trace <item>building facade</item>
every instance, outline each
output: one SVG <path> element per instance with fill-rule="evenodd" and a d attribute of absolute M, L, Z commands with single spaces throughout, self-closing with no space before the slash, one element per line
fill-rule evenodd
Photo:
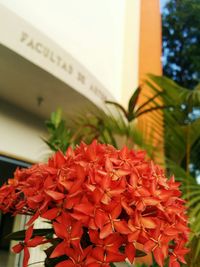
<path fill-rule="evenodd" d="M 159 0 L 84 0 L 34 1 L 0 0 L 0 121 L 1 125 L 0 138 L 0 154 L 4 159 L 18 160 L 23 163 L 37 162 L 44 159 L 47 148 L 41 139 L 47 134 L 43 123 L 57 107 L 61 107 L 66 117 L 89 108 L 96 112 L 104 107 L 105 100 L 114 100 L 126 106 L 129 97 L 148 73 L 161 74 L 161 25 L 159 5 Z M 19 267 L 19 259 L 14 263 Z M 21 221 L 16 224 L 22 225 Z"/>

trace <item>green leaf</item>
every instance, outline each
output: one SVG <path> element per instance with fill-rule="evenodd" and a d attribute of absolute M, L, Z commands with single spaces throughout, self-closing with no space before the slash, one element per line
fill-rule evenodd
<path fill-rule="evenodd" d="M 55 258 L 46 257 L 45 260 L 44 265 L 45 263 L 45 267 L 54 267 L 59 263 L 68 259 L 69 258 L 65 255 L 60 256 Z"/>
<path fill-rule="evenodd" d="M 144 102 L 141 106 L 138 107 L 137 112 L 137 113 L 142 110 L 145 106 L 150 106 L 148 105 L 152 103 L 156 104 L 155 99 L 162 95 L 164 93 L 161 91 L 159 92 L 154 94 L 152 97 L 148 98 L 148 100 Z"/>
<path fill-rule="evenodd" d="M 18 232 L 11 233 L 5 236 L 4 239 L 20 241 L 23 241 L 25 238 L 26 231 L 24 230 L 20 230 L 22 231 L 16 231 Z M 53 229 L 34 229 L 33 231 L 32 238 L 36 236 L 48 236 L 53 234 L 54 233 Z"/>
<path fill-rule="evenodd" d="M 55 126 L 56 128 L 58 126 L 61 120 L 62 116 L 62 111 L 59 107 L 56 112 L 53 112 L 51 116 L 51 120 Z"/>
<path fill-rule="evenodd" d="M 139 96 L 141 92 L 141 88 L 139 86 L 134 92 L 129 101 L 128 106 L 128 113 L 131 114 L 132 114 L 135 108 L 138 101 Z"/>
<path fill-rule="evenodd" d="M 126 110 L 125 110 L 123 106 L 116 102 L 110 101 L 105 101 L 106 104 L 110 104 L 115 106 L 116 108 L 117 106 L 117 109 L 121 110 L 126 118 L 127 118 L 128 115 Z"/>
<path fill-rule="evenodd" d="M 173 106 L 154 106 L 156 107 L 152 107 L 142 111 L 138 113 L 136 113 L 136 116 L 137 118 L 142 115 L 146 113 L 147 113 L 158 110 L 168 109 Z"/>
<path fill-rule="evenodd" d="M 135 256 L 138 257 L 143 257 L 147 255 L 146 253 L 138 249 L 136 249 L 136 253 Z"/>
<path fill-rule="evenodd" d="M 188 206 L 190 207 L 194 205 L 199 203 L 200 199 L 200 193 L 198 196 L 194 197 L 188 201 Z"/>

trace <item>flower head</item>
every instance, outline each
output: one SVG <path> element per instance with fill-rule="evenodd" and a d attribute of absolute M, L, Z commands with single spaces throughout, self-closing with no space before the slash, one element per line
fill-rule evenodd
<path fill-rule="evenodd" d="M 109 266 L 110 262 L 122 261 L 127 257 L 131 263 L 137 255 L 137 243 L 147 253 L 152 252 L 159 266 L 163 266 L 165 257 L 170 257 L 170 267 L 179 266 L 180 261 L 184 263 L 184 256 L 188 251 L 185 247 L 188 237 L 189 231 L 187 223 L 186 209 L 180 195 L 179 184 L 175 182 L 174 177 L 167 179 L 163 170 L 151 161 L 145 159 L 145 152 L 130 150 L 125 147 L 120 151 L 109 145 L 100 144 L 95 141 L 89 145 L 82 143 L 73 151 L 70 147 L 65 155 L 59 151 L 45 164 L 37 164 L 28 169 L 22 169 L 15 172 L 14 178 L 0 188 L 0 209 L 4 212 L 11 212 L 15 214 L 28 214 L 32 216 L 29 226 L 39 217 L 46 219 L 52 224 L 54 236 L 31 237 L 34 230 L 32 226 L 28 228 L 24 242 L 14 247 L 15 252 L 25 251 L 24 267 L 27 266 L 29 256 L 28 247 L 35 246 L 48 239 L 53 246 L 49 258 L 63 257 L 56 267 L 69 266 Z"/>

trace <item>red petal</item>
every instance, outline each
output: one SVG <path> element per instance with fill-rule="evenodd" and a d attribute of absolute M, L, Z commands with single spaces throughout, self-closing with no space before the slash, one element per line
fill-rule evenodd
<path fill-rule="evenodd" d="M 143 200 L 146 205 L 150 205 L 153 206 L 154 204 L 154 206 L 160 203 L 160 200 L 156 198 L 152 197 L 145 197 Z"/>
<path fill-rule="evenodd" d="M 94 211 L 94 206 L 92 204 L 88 203 L 82 203 L 84 204 L 79 204 L 74 207 L 74 211 L 75 210 L 79 212 L 83 213 L 87 215 L 92 215 Z"/>
<path fill-rule="evenodd" d="M 126 256 L 123 254 L 119 253 L 115 253 L 108 251 L 106 256 L 106 260 L 105 261 L 110 263 L 111 262 L 122 262 L 124 261 Z"/>
<path fill-rule="evenodd" d="M 126 245 L 125 249 L 125 253 L 130 262 L 133 263 L 133 262 L 135 258 L 135 247 L 132 243 L 128 243 L 128 245 Z"/>
<path fill-rule="evenodd" d="M 33 231 L 33 225 L 29 227 L 26 231 L 25 238 L 25 242 L 27 242 L 31 239 Z"/>
<path fill-rule="evenodd" d="M 14 246 L 13 245 L 12 249 L 14 253 L 20 253 L 24 248 L 25 247 L 21 244 L 18 244 Z"/>
<path fill-rule="evenodd" d="M 177 236 L 180 231 L 172 227 L 165 229 L 165 232 L 163 232 L 167 235 L 172 236 L 170 235 L 174 236 Z"/>
<path fill-rule="evenodd" d="M 145 206 L 143 202 L 142 201 L 139 201 L 138 205 L 137 203 L 137 210 L 141 211 L 145 210 Z"/>
<path fill-rule="evenodd" d="M 74 267 L 77 265 L 70 260 L 66 260 L 64 261 L 63 261 L 55 265 L 57 266 L 54 267 Z"/>
<path fill-rule="evenodd" d="M 93 257 L 97 260 L 101 262 L 104 262 L 104 249 L 100 247 L 95 247 L 92 251 L 92 257 Z"/>
<path fill-rule="evenodd" d="M 132 215 L 133 214 L 133 210 L 128 204 L 126 201 L 122 200 L 121 204 L 122 202 L 122 206 L 125 210 L 128 215 Z"/>
<path fill-rule="evenodd" d="M 102 196 L 102 192 L 100 192 L 100 190 L 96 188 L 95 189 L 93 192 L 92 197 L 95 204 L 100 202 Z"/>
<path fill-rule="evenodd" d="M 77 173 L 77 180 L 74 181 L 72 186 L 69 192 L 69 194 L 73 194 L 75 192 L 79 190 L 83 183 L 85 179 L 85 173 L 84 168 L 79 165 L 76 167 Z"/>
<path fill-rule="evenodd" d="M 144 250 L 147 252 L 151 252 L 154 247 L 156 246 L 155 242 L 151 241 L 153 240 L 148 240 L 144 245 Z"/>
<path fill-rule="evenodd" d="M 35 237 L 31 240 L 29 240 L 27 246 L 30 247 L 34 247 L 38 245 L 43 243 L 44 239 L 45 238 L 41 236 L 37 236 Z"/>
<path fill-rule="evenodd" d="M 136 231 L 129 234 L 128 235 L 128 241 L 131 242 L 137 241 L 140 233 L 140 230 L 136 230 Z"/>
<path fill-rule="evenodd" d="M 120 177 L 125 176 L 130 174 L 130 171 L 126 170 L 116 170 L 114 173 L 113 177 L 112 178 L 113 181 L 115 181 L 119 180 Z"/>
<path fill-rule="evenodd" d="M 180 267 L 180 265 L 177 261 L 177 260 L 174 256 L 170 256 L 169 263 L 169 267 Z"/>
<path fill-rule="evenodd" d="M 89 160 L 94 161 L 95 161 L 96 157 L 96 155 L 97 141 L 95 140 L 91 143 L 93 144 L 90 144 L 87 148 L 86 154 L 87 154 Z"/>
<path fill-rule="evenodd" d="M 77 213 L 72 213 L 71 216 L 73 218 L 79 221 L 80 221 L 85 224 L 88 224 L 90 218 L 89 217 L 89 216 L 82 213 L 76 212 Z"/>
<path fill-rule="evenodd" d="M 88 229 L 97 230 L 98 228 L 96 225 L 95 220 L 94 222 L 94 218 L 90 218 L 88 224 Z"/>
<path fill-rule="evenodd" d="M 66 156 L 69 157 L 73 157 L 74 156 L 74 152 L 72 148 L 73 147 L 68 147 L 66 152 Z"/>
<path fill-rule="evenodd" d="M 115 253 L 117 251 L 119 247 L 123 244 L 124 240 L 124 238 L 120 235 L 117 233 L 113 233 L 104 240 L 104 243 L 106 247 L 106 249 L 110 250 L 111 247 L 111 251 L 113 249 L 115 249 Z"/>
<path fill-rule="evenodd" d="M 72 209 L 74 206 L 75 205 L 79 203 L 80 201 L 80 197 L 78 196 L 73 197 L 69 196 L 71 197 L 67 198 L 67 200 L 65 204 L 65 208 L 70 209 Z"/>
<path fill-rule="evenodd" d="M 113 219 L 118 218 L 121 213 L 122 209 L 121 204 L 117 204 L 113 210 L 111 212 L 111 216 Z"/>
<path fill-rule="evenodd" d="M 122 160 L 125 160 L 127 158 L 128 154 L 128 148 L 125 146 L 120 150 L 119 155 Z"/>
<path fill-rule="evenodd" d="M 99 209 L 97 209 L 95 215 L 95 222 L 98 228 L 102 229 L 102 228 L 108 219 L 108 217 L 104 211 Z"/>
<path fill-rule="evenodd" d="M 112 179 L 108 176 L 104 176 L 104 177 L 101 181 L 101 188 L 104 190 L 110 188 L 111 180 Z"/>
<path fill-rule="evenodd" d="M 32 224 L 39 216 L 40 215 L 39 212 L 36 212 L 30 219 L 26 224 L 28 226 Z"/>
<path fill-rule="evenodd" d="M 139 176 L 135 173 L 132 173 L 130 177 L 130 182 L 129 180 L 130 185 L 134 187 L 135 189 L 137 187 L 138 177 Z"/>
<path fill-rule="evenodd" d="M 89 267 L 101 267 L 102 266 L 101 263 L 96 263 L 92 262 L 94 263 L 90 263 L 85 266 Z M 104 266 L 105 266 L 105 265 L 104 264 Z"/>
<path fill-rule="evenodd" d="M 64 198 L 66 196 L 64 194 L 56 191 L 50 190 L 45 190 L 45 193 L 49 196 L 55 200 L 60 200 Z"/>
<path fill-rule="evenodd" d="M 155 258 L 155 259 L 159 266 L 163 267 L 164 261 L 164 256 L 160 248 L 158 247 L 156 247 L 153 252 L 153 254 Z"/>
<path fill-rule="evenodd" d="M 42 201 L 44 199 L 43 195 L 37 194 L 39 195 L 37 195 L 30 197 L 29 196 L 29 200 L 37 203 Z"/>
<path fill-rule="evenodd" d="M 105 164 L 105 168 L 107 172 L 112 172 L 113 170 L 113 165 L 109 158 L 106 158 Z"/>
<path fill-rule="evenodd" d="M 142 224 L 145 228 L 151 229 L 155 229 L 157 226 L 157 225 L 153 219 L 148 217 L 141 217 L 140 220 Z"/>
<path fill-rule="evenodd" d="M 98 244 L 96 243 L 100 243 L 98 242 L 102 240 L 99 239 L 99 235 L 98 232 L 93 230 L 89 230 L 89 233 L 90 239 L 92 242 Z"/>
<path fill-rule="evenodd" d="M 58 244 L 55 248 L 51 254 L 50 258 L 53 258 L 58 257 L 64 255 L 65 255 L 65 251 L 67 244 L 66 246 L 66 242 L 62 242 Z"/>
<path fill-rule="evenodd" d="M 125 190 L 125 188 L 121 188 L 123 187 L 115 189 L 114 190 L 110 190 L 109 193 L 111 196 L 118 196 L 119 197 L 121 193 L 123 193 Z"/>
<path fill-rule="evenodd" d="M 110 235 L 112 232 L 113 234 L 113 230 L 111 224 L 110 223 L 106 225 L 100 230 L 100 238 L 103 239 Z"/>
<path fill-rule="evenodd" d="M 106 205 L 108 205 L 111 201 L 111 197 L 109 196 L 107 196 L 109 195 L 105 193 L 102 197 L 101 202 Z"/>
<path fill-rule="evenodd" d="M 54 230 L 56 235 L 58 236 L 56 237 L 65 238 L 67 237 L 67 227 L 64 225 L 60 223 L 54 222 L 53 225 Z"/>
<path fill-rule="evenodd" d="M 57 151 L 54 156 L 53 158 L 55 165 L 55 167 L 59 168 L 60 167 L 66 162 L 66 161 L 65 157 L 61 151 Z"/>
<path fill-rule="evenodd" d="M 59 214 L 59 212 L 58 208 L 53 208 L 49 210 L 41 215 L 41 217 L 46 219 L 51 220 L 55 219 Z"/>
<path fill-rule="evenodd" d="M 176 261 L 172 263 L 171 267 L 180 267 L 180 264 Z"/>
<path fill-rule="evenodd" d="M 82 227 L 82 223 L 81 222 L 77 222 L 73 224 L 71 232 L 71 237 L 73 238 L 77 237 L 81 237 L 83 232 Z"/>
<path fill-rule="evenodd" d="M 24 256 L 23 263 L 23 267 L 27 267 L 28 266 L 28 262 L 30 257 L 30 255 L 29 251 L 27 247 L 24 247 Z"/>
<path fill-rule="evenodd" d="M 118 222 L 114 222 L 114 226 L 116 231 L 122 234 L 130 234 L 131 232 L 131 231 L 128 226 L 127 222 L 123 221 L 116 221 Z"/>

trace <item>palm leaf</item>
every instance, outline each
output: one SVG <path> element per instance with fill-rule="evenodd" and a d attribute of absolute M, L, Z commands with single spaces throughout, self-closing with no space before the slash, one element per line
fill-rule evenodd
<path fill-rule="evenodd" d="M 131 114 L 133 113 L 139 98 L 141 92 L 141 88 L 139 87 L 138 87 L 133 94 L 130 99 L 128 105 L 128 113 Z"/>

